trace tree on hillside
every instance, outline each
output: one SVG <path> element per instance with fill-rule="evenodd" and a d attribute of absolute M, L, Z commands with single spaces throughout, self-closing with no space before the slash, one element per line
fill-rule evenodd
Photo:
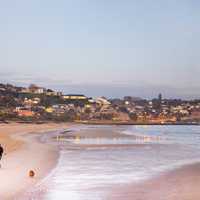
<path fill-rule="evenodd" d="M 134 121 L 137 121 L 138 117 L 136 113 L 133 112 L 129 114 L 130 119 Z"/>

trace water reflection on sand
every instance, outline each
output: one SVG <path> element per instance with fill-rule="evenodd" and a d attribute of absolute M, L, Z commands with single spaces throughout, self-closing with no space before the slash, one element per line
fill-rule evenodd
<path fill-rule="evenodd" d="M 141 181 L 149 178 L 162 172 L 184 164 L 191 163 L 199 160 L 199 148 L 197 144 L 200 140 L 200 131 L 199 127 L 178 126 L 171 127 L 159 126 L 138 127 L 132 126 L 110 126 L 98 127 L 91 126 L 87 127 L 83 127 L 83 130 L 76 130 L 52 135 L 45 138 L 46 142 L 50 142 L 59 146 L 61 152 L 59 161 L 57 166 L 48 177 L 47 177 L 31 191 L 26 194 L 26 199 L 57 200 L 104 200 L 113 187 L 119 186 L 127 183 Z"/>

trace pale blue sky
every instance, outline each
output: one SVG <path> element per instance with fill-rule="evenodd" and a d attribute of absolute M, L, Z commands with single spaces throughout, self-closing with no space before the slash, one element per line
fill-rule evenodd
<path fill-rule="evenodd" d="M 3 82 L 10 82 L 25 85 L 35 82 L 44 86 L 56 88 L 69 92 L 75 92 L 84 93 L 90 96 L 96 95 L 117 96 L 129 95 L 147 97 L 151 97 L 161 92 L 167 97 L 200 98 L 200 55 L 200 1 L 195 0 L 82 0 L 0 0 L 0 77 Z"/>

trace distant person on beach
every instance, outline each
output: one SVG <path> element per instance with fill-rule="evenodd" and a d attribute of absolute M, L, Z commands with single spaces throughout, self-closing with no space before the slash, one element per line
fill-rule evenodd
<path fill-rule="evenodd" d="M 0 143 L 0 159 L 1 161 L 4 150 L 2 146 L 1 145 Z M 1 164 L 0 166 L 1 168 Z"/>

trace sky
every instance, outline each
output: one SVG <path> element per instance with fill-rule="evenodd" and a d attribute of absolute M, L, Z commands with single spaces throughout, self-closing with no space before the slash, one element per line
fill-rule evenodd
<path fill-rule="evenodd" d="M 200 98 L 200 35 L 200 1 L 196 0 L 84 0 L 0 0 L 0 79 L 3 84 L 7 82 L 23 86 L 35 83 L 45 87 L 60 90 L 66 93 L 83 93 L 89 96 L 121 97 L 127 95 L 149 98 L 156 96 L 161 92 L 166 98 Z"/>

